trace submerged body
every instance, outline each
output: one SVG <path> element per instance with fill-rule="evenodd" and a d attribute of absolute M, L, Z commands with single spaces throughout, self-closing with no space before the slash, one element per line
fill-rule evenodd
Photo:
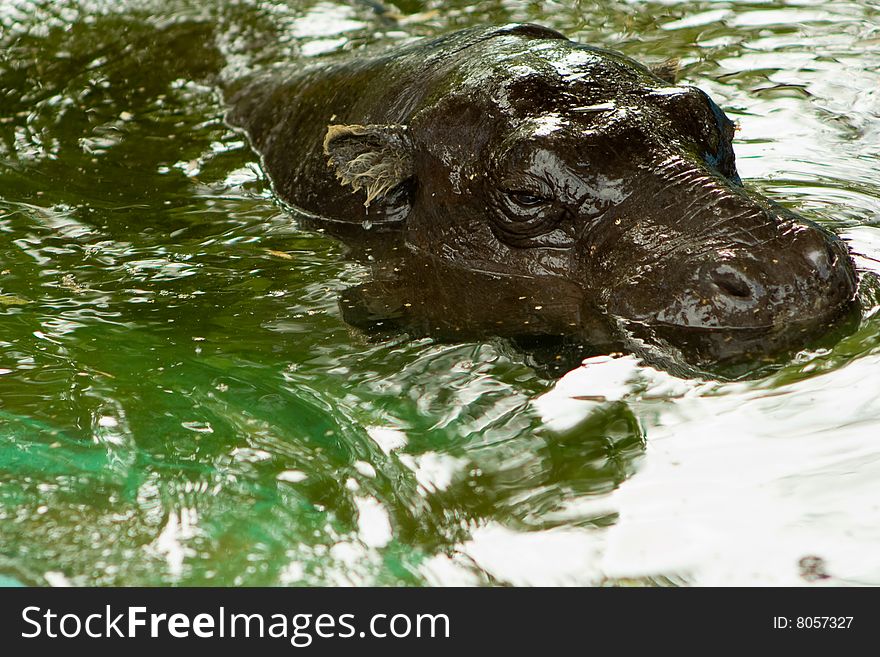
<path fill-rule="evenodd" d="M 354 243 L 377 231 L 417 265 L 395 267 L 371 289 L 392 300 L 366 299 L 368 309 L 384 305 L 392 317 L 430 333 L 521 335 L 573 335 L 601 349 L 631 342 L 653 342 L 705 363 L 797 345 L 841 316 L 854 300 L 857 277 L 845 247 L 836 237 L 743 187 L 736 170 L 732 145 L 733 124 L 707 95 L 695 88 L 677 85 L 618 53 L 577 44 L 553 31 L 532 24 L 466 30 L 369 57 L 332 61 L 290 71 L 274 71 L 228 86 L 229 122 L 247 132 L 279 197 L 317 216 L 327 229 Z M 437 308 L 430 299 L 448 299 Z"/>

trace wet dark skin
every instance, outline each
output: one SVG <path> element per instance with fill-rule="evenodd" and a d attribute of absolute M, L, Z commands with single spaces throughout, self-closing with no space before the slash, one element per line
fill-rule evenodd
<path fill-rule="evenodd" d="M 466 30 L 375 55 L 272 71 L 227 86 L 230 124 L 245 130 L 280 198 L 316 216 L 320 225 L 353 245 L 369 243 L 377 258 L 375 281 L 348 295 L 342 306 L 348 317 L 395 322 L 408 331 L 460 337 L 570 335 L 600 351 L 623 347 L 666 352 L 702 364 L 794 348 L 823 332 L 855 304 L 856 272 L 842 241 L 821 228 L 745 188 L 737 175 L 732 144 L 734 125 L 702 90 L 675 83 L 620 54 L 575 43 L 554 31 L 530 24 Z"/>

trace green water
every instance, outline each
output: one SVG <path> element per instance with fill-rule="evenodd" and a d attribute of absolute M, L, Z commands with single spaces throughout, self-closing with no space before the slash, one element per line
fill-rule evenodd
<path fill-rule="evenodd" d="M 240 135 L 226 127 L 210 75 L 294 58 L 322 56 L 488 22 L 534 21 L 651 63 L 679 56 L 684 80 L 706 89 L 740 124 L 737 149 L 740 172 L 749 184 L 844 235 L 864 272 L 880 269 L 880 5 L 873 2 L 400 2 L 405 18 L 397 22 L 378 16 L 365 2 L 0 1 L 0 584 L 429 584 L 804 584 L 797 561 L 812 554 L 823 559 L 832 584 L 880 584 L 880 324 L 875 286 L 865 279 L 860 327 L 832 348 L 801 352 L 785 367 L 754 381 L 725 383 L 677 378 L 628 358 L 595 358 L 557 382 L 531 368 L 526 357 L 502 342 L 441 344 L 426 340 L 366 338 L 342 322 L 338 294 L 367 275 L 337 241 L 299 228 L 296 217 L 275 204 L 257 162 Z"/>

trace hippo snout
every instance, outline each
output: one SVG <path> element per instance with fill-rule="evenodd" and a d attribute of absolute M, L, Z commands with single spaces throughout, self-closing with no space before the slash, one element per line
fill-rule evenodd
<path fill-rule="evenodd" d="M 837 314 L 853 299 L 856 288 L 856 278 L 851 261 L 841 241 L 815 228 L 800 226 L 800 233 L 789 249 L 765 254 L 746 254 L 738 258 L 707 263 L 703 270 L 702 290 L 715 311 L 714 324 L 736 328 L 783 328 L 782 324 L 790 322 L 800 325 L 811 322 L 822 322 Z"/>
<path fill-rule="evenodd" d="M 675 328 L 726 331 L 744 329 L 774 332 L 798 331 L 803 334 L 805 327 L 825 325 L 853 302 L 856 290 L 856 276 L 852 262 L 842 241 L 811 225 L 798 224 L 789 239 L 775 241 L 761 248 L 729 248 L 706 254 L 689 266 L 680 262 L 665 269 L 661 277 L 665 282 L 656 286 L 654 276 L 637 283 L 629 301 L 617 305 L 616 313 L 628 319 Z"/>
<path fill-rule="evenodd" d="M 855 305 L 857 278 L 853 263 L 843 243 L 817 226 L 801 223 L 759 248 L 743 245 L 702 251 L 698 258 L 671 259 L 661 267 L 652 267 L 631 279 L 631 286 L 610 296 L 607 308 L 625 342 L 635 340 L 634 344 L 665 345 L 675 351 L 686 363 L 701 364 L 748 361 L 753 358 L 802 347 L 806 341 L 819 337 L 841 321 Z"/>

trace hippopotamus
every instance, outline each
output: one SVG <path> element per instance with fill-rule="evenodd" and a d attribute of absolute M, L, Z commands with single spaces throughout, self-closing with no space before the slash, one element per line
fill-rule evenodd
<path fill-rule="evenodd" d="M 654 341 L 674 350 L 694 346 L 703 361 L 799 345 L 834 322 L 855 304 L 857 275 L 844 243 L 830 232 L 745 187 L 737 171 L 733 143 L 736 126 L 700 88 L 675 83 L 668 68 L 652 69 L 614 51 L 575 42 L 554 30 L 529 23 L 467 29 L 386 50 L 267 70 L 227 84 L 228 123 L 245 132 L 279 198 L 324 229 L 346 241 L 394 244 L 395 258 L 419 263 L 397 267 L 396 300 L 383 303 L 397 317 L 424 309 L 424 329 L 469 326 L 485 334 L 572 335 L 610 346 L 628 336 L 635 342 Z"/>

